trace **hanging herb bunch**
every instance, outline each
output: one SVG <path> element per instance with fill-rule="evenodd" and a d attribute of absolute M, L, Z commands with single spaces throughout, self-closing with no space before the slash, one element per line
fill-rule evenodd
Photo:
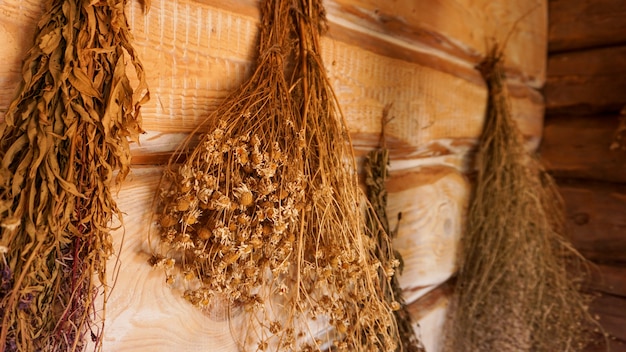
<path fill-rule="evenodd" d="M 383 261 L 396 260 L 402 262 L 400 253 L 389 247 L 388 236 L 397 236 L 397 228 L 391 231 L 387 214 L 387 198 L 386 183 L 389 176 L 388 168 L 390 162 L 389 151 L 386 147 L 385 138 L 385 126 L 392 120 L 387 116 L 392 105 L 387 105 L 383 111 L 381 127 L 381 136 L 378 147 L 368 153 L 365 160 L 364 169 L 367 198 L 372 206 L 367 218 L 367 224 L 373 239 L 378 242 L 374 254 Z M 381 273 L 380 278 L 387 302 L 393 307 L 395 321 L 398 328 L 399 337 L 396 352 L 425 352 L 425 349 L 414 330 L 411 316 L 403 297 L 403 293 L 396 273 L 392 278 L 389 286 L 387 276 Z"/>
<path fill-rule="evenodd" d="M 107 259 L 113 252 L 109 226 L 114 218 L 122 219 L 111 193 L 111 183 L 123 180 L 129 172 L 130 163 L 129 140 L 136 141 L 141 131 L 139 109 L 148 96 L 142 67 L 130 43 L 131 37 L 124 13 L 125 0 L 112 0 L 97 2 L 82 0 L 49 1 L 48 10 L 38 24 L 38 32 L 23 65 L 23 81 L 17 97 L 10 105 L 0 129 L 0 268 L 2 275 L 0 290 L 0 316 L 1 320 L 0 351 L 81 351 L 88 335 L 99 348 L 105 307 L 95 308 L 95 295 L 107 290 L 105 272 Z M 139 79 L 138 87 L 133 91 L 126 72 L 127 57 L 131 60 Z"/>
<path fill-rule="evenodd" d="M 338 351 L 396 351 L 398 331 L 392 310 L 400 308 L 399 301 L 387 299 L 386 292 L 390 292 L 391 281 L 400 262 L 394 257 L 388 233 L 380 226 L 372 234 L 363 215 L 374 212 L 358 185 L 355 162 L 348 130 L 321 58 L 321 36 L 327 29 L 324 7 L 321 0 L 296 0 L 293 14 L 298 42 L 298 48 L 293 78 L 293 94 L 300 118 L 305 125 L 307 145 L 305 157 L 305 173 L 310 190 L 309 197 L 313 203 L 311 211 L 306 214 L 306 225 L 310 238 L 304 242 L 303 257 L 305 269 L 313 263 L 314 274 L 305 273 L 310 282 L 306 287 L 318 290 L 311 296 L 315 303 L 312 308 L 321 310 L 339 334 L 333 343 Z M 365 209 L 356 206 L 365 203 Z"/>
<path fill-rule="evenodd" d="M 564 217 L 561 198 L 554 182 L 537 160 L 525 150 L 523 136 L 512 118 L 501 54 L 495 47 L 479 68 L 486 81 L 489 94 L 486 119 L 479 145 L 476 161 L 478 171 L 475 190 L 469 211 L 466 232 L 461 241 L 460 269 L 457 278 L 451 336 L 451 351 L 580 351 L 587 342 L 587 333 L 593 322 L 586 309 L 587 300 L 579 291 L 573 273 L 579 273 L 583 266 L 581 257 L 564 238 Z"/>
<path fill-rule="evenodd" d="M 309 13 L 309 9 L 295 7 L 293 0 L 268 0 L 261 3 L 260 44 L 256 70 L 248 81 L 228 98 L 206 122 L 207 133 L 201 135 L 198 146 L 188 153 L 185 146 L 172 158 L 165 172 L 159 191 L 157 209 L 161 246 L 151 259 L 153 265 L 166 268 L 166 282 L 185 287 L 184 296 L 197 307 L 209 311 L 219 305 L 227 305 L 231 312 L 245 311 L 244 328 L 236 330 L 244 349 L 318 351 L 333 343 L 339 351 L 395 350 L 395 330 L 390 307 L 384 302 L 378 276 L 380 270 L 393 275 L 392 263 L 376 262 L 365 248 L 376 244 L 365 235 L 354 162 L 349 166 L 344 160 L 352 157 L 336 103 L 322 70 L 308 27 L 318 28 L 320 17 L 307 18 L 306 28 L 293 26 L 302 24 L 300 14 Z M 291 67 L 289 61 L 304 52 L 305 66 Z M 335 328 L 331 333 L 320 332 L 328 323 Z M 285 72 L 290 66 L 293 77 L 288 81 Z M 182 154 L 188 154 L 183 164 L 176 164 Z"/>

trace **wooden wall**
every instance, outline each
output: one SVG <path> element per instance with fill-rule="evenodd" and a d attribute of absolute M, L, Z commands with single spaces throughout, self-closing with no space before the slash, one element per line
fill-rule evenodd
<path fill-rule="evenodd" d="M 384 105 L 393 103 L 391 114 L 397 117 L 388 128 L 393 172 L 389 185 L 391 213 L 404 212 L 396 245 L 405 258 L 406 268 L 401 280 L 428 351 L 437 351 L 449 292 L 444 282 L 455 272 L 456 245 L 461 234 L 469 194 L 468 157 L 481 131 L 486 101 L 486 88 L 474 66 L 484 57 L 488 45 L 495 40 L 502 41 L 512 31 L 506 50 L 506 63 L 514 113 L 532 149 L 537 146 L 542 135 L 544 102 L 541 92 L 546 76 L 547 0 L 389 0 L 330 0 L 326 3 L 331 30 L 323 41 L 323 57 L 350 128 L 358 156 L 374 147 L 379 134 L 379 121 Z M 117 200 L 125 214 L 125 226 L 113 234 L 119 249 L 109 266 L 116 285 L 108 300 L 104 351 L 236 351 L 233 334 L 223 316 L 205 316 L 181 299 L 181 291 L 164 286 L 165 276 L 148 265 L 148 229 L 150 225 L 150 205 L 162 167 L 173 149 L 226 95 L 249 75 L 254 52 L 258 14 L 256 0 L 154 0 L 147 16 L 136 1 L 130 1 L 127 10 L 137 48 L 145 65 L 152 98 L 143 111 L 145 133 L 139 145 L 133 146 L 133 175 L 121 187 Z M 0 115 L 5 111 L 20 82 L 21 61 L 32 42 L 35 24 L 43 10 L 44 0 L 2 0 L 0 8 Z M 616 205 L 625 200 L 615 196 Z"/>
<path fill-rule="evenodd" d="M 567 208 L 568 223 L 572 240 L 581 253 L 595 264 L 587 283 L 587 289 L 598 297 L 590 307 L 608 334 L 613 352 L 626 351 L 626 151 L 611 148 L 614 135 L 619 123 L 619 112 L 626 104 L 626 3 L 622 0 L 549 0 L 549 54 L 545 92 L 546 104 L 546 117 L 543 141 L 540 152 L 553 174 L 557 176 Z M 590 351 L 604 351 L 600 336 L 596 345 Z"/>

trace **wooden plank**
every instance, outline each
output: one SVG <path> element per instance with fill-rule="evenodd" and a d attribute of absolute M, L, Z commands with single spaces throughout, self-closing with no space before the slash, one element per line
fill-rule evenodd
<path fill-rule="evenodd" d="M 599 316 L 599 322 L 607 334 L 622 341 L 626 341 L 626 314 L 626 298 L 608 295 L 601 295 L 592 301 L 589 309 L 591 314 Z"/>
<path fill-rule="evenodd" d="M 326 8 L 331 31 L 329 36 L 335 39 L 343 40 L 349 38 L 346 43 L 358 43 L 379 54 L 395 57 L 407 46 L 413 53 L 403 58 L 412 61 L 414 57 L 433 48 L 441 55 L 468 62 L 473 67 L 486 53 L 489 40 L 494 39 L 502 42 L 510 30 L 512 32 L 505 51 L 507 71 L 535 88 L 541 87 L 545 81 L 545 55 L 547 39 L 547 0 L 541 0 L 530 2 L 522 0 L 440 0 L 425 2 L 416 2 L 412 0 L 377 1 L 373 0 L 329 0 L 324 3 Z M 253 0 L 241 0 L 226 3 L 218 0 L 196 0 L 196 2 L 253 17 L 258 17 L 257 2 Z"/>
<path fill-rule="evenodd" d="M 430 311 L 427 312 L 423 311 L 416 313 L 419 318 L 415 327 L 415 331 L 421 339 L 426 351 L 431 352 L 444 351 L 443 346 L 446 329 L 446 325 L 450 300 L 449 296 L 439 296 L 441 297 L 433 302 L 435 305 L 429 307 Z"/>
<path fill-rule="evenodd" d="M 620 340 L 613 338 L 609 338 L 607 339 L 603 336 L 597 336 L 592 343 L 585 348 L 582 352 L 607 352 L 607 342 L 609 347 L 608 351 L 613 352 L 626 352 L 626 341 Z"/>
<path fill-rule="evenodd" d="M 456 259 L 458 243 L 464 228 L 464 218 L 470 193 L 469 182 L 458 170 L 446 167 L 424 167 L 394 172 L 388 183 L 389 200 L 388 213 L 391 229 L 398 223 L 395 214 L 402 213 L 402 219 L 400 219 L 398 237 L 394 240 L 394 245 L 403 257 L 405 268 L 399 280 L 405 291 L 405 301 L 412 302 L 423 293 L 422 288 L 445 282 L 456 270 Z"/>
<path fill-rule="evenodd" d="M 611 148 L 614 134 L 619 124 L 619 117 L 614 115 L 610 116 L 561 116 L 549 116 L 545 122 L 543 139 L 539 151 L 542 159 L 551 173 L 558 177 L 580 178 L 619 182 L 626 182 L 626 151 Z"/>
<path fill-rule="evenodd" d="M 585 281 L 586 289 L 626 298 L 626 264 L 593 264 L 589 271 L 589 275 Z"/>
<path fill-rule="evenodd" d="M 549 51 L 554 52 L 585 49 L 620 44 L 626 44 L 626 5 L 623 0 L 549 0 L 548 4 L 549 24 L 548 35 Z"/>
<path fill-rule="evenodd" d="M 577 114 L 601 112 L 618 112 L 626 103 L 626 76 L 626 46 L 616 46 L 612 47 L 550 55 L 548 59 L 548 74 L 545 88 L 546 108 L 548 113 L 557 113 L 568 112 Z"/>
<path fill-rule="evenodd" d="M 505 55 L 510 74 L 517 73 L 526 82 L 534 87 L 541 87 L 545 80 L 545 67 L 544 62 L 546 47 L 540 43 L 547 42 L 547 1 L 466 0 L 405 1 L 351 0 L 336 0 L 326 2 L 331 21 L 342 23 L 348 22 L 374 31 L 380 35 L 389 36 L 421 46 L 432 47 L 444 53 L 470 62 L 475 65 L 484 57 L 492 40 L 502 43 L 510 31 L 511 36 L 505 49 Z"/>
<path fill-rule="evenodd" d="M 559 180 L 560 191 L 565 202 L 568 230 L 568 234 L 576 248 L 587 258 L 598 263 L 626 263 L 626 217 L 622 214 L 626 214 L 626 185 L 604 183 L 578 182 Z"/>
<path fill-rule="evenodd" d="M 379 133 L 379 119 L 383 107 L 390 102 L 394 103 L 392 114 L 398 117 L 388 126 L 389 139 L 397 144 L 391 149 L 399 151 L 394 157 L 432 154 L 439 152 L 442 139 L 450 140 L 450 144 L 471 148 L 473 141 L 481 131 L 486 99 L 485 86 L 476 71 L 450 61 L 450 65 L 441 65 L 425 59 L 418 63 L 381 55 L 359 47 L 370 38 L 365 35 L 345 35 L 354 42 L 346 43 L 330 38 L 323 39 L 324 58 L 351 131 L 372 136 Z M 151 101 L 143 108 L 144 128 L 155 133 L 164 132 L 173 133 L 188 132 L 197 126 L 231 90 L 242 82 L 249 74 L 254 47 L 256 19 L 189 0 L 154 1 L 151 12 L 145 17 L 135 1 L 129 9 L 129 21 L 133 27 L 136 45 L 145 65 L 152 96 Z M 0 87 L 0 110 L 6 109 L 19 81 L 19 63 L 31 40 L 21 36 L 23 29 L 32 26 L 17 10 L 14 15 L 0 19 L 4 32 L 15 37 L 14 45 L 0 51 L 0 59 L 15 64 L 9 73 L 0 68 L 0 74 L 5 80 Z M 541 134 L 543 103 L 541 94 L 525 85 L 511 83 L 513 109 L 518 113 L 520 125 L 525 133 L 536 138 Z M 11 0 L 0 5 L 0 9 L 18 9 L 22 3 L 33 5 L 34 0 L 23 1 Z M 37 6 L 23 8 L 36 18 Z M 334 32 L 351 33 L 347 30 Z M 428 57 L 438 57 L 432 53 Z"/>
<path fill-rule="evenodd" d="M 446 304 L 452 296 L 454 292 L 454 285 L 448 280 L 445 282 L 438 285 L 414 301 L 407 305 L 410 314 L 413 319 L 418 320 L 423 319 L 426 315 L 432 311 L 432 307 Z"/>

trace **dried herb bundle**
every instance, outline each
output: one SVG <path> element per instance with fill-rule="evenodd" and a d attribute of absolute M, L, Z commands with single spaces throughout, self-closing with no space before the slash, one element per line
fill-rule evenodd
<path fill-rule="evenodd" d="M 208 133 L 201 135 L 199 144 L 181 165 L 175 165 L 181 155 L 187 153 L 185 145 L 171 160 L 161 184 L 157 208 L 161 248 L 150 260 L 154 265 L 166 267 L 168 283 L 179 283 L 186 289 L 185 296 L 195 306 L 209 311 L 216 305 L 225 304 L 232 309 L 240 306 L 247 315 L 242 344 L 245 349 L 274 350 L 320 350 L 333 340 L 338 350 L 395 350 L 394 327 L 390 308 L 382 299 L 382 290 L 377 280 L 379 271 L 386 270 L 390 277 L 394 270 L 390 263 L 380 263 L 372 259 L 366 246 L 372 247 L 376 244 L 366 237 L 354 164 L 345 164 L 345 158 L 353 158 L 346 140 L 347 133 L 319 60 L 317 41 L 311 49 L 312 34 L 299 32 L 303 14 L 310 10 L 289 0 L 262 1 L 260 43 L 257 67 L 251 78 L 222 104 L 207 121 Z M 285 73 L 290 60 L 299 56 L 305 64 L 290 68 L 294 75 L 287 81 Z M 320 17 L 308 18 L 305 27 L 318 26 Z M 334 332 L 318 333 L 319 328 L 331 323 Z M 293 47 L 303 50 L 294 52 Z"/>
<path fill-rule="evenodd" d="M 355 205 L 363 203 L 365 197 L 359 189 L 355 163 L 347 128 L 322 62 L 320 38 L 327 28 L 322 0 L 296 0 L 294 18 L 299 48 L 294 71 L 294 96 L 300 117 L 305 124 L 307 145 L 305 157 L 305 173 L 310 190 L 309 197 L 313 202 L 312 211 L 307 213 L 305 218 L 308 238 L 301 253 L 305 266 L 313 263 L 318 275 L 306 274 L 311 282 L 304 287 L 316 287 L 318 294 L 308 296 L 316 301 L 313 309 L 320 307 L 336 330 L 343 335 L 334 341 L 336 349 L 342 351 L 396 351 L 397 329 L 392 311 L 398 302 L 388 303 L 384 295 L 400 262 L 394 258 L 389 237 L 384 231 L 377 231 L 377 240 L 369 231 L 361 210 Z M 381 251 L 386 251 L 385 255 L 376 256 Z"/>
<path fill-rule="evenodd" d="M 375 252 L 375 256 L 383 261 L 396 260 L 401 261 L 401 254 L 389 247 L 388 236 L 396 237 L 397 229 L 391 232 L 387 215 L 387 197 L 386 184 L 388 176 L 389 152 L 385 144 L 385 126 L 390 121 L 388 114 L 391 104 L 384 108 L 383 114 L 379 147 L 369 152 L 366 157 L 364 168 L 367 197 L 371 205 L 368 221 L 368 227 L 373 237 L 378 243 Z M 397 275 L 391 277 L 391 286 L 387 285 L 387 276 L 380 277 L 382 286 L 385 290 L 385 297 L 388 303 L 393 306 L 395 319 L 399 335 L 398 345 L 395 351 L 414 352 L 425 352 L 424 347 L 414 331 L 411 317 L 404 299 Z"/>
<path fill-rule="evenodd" d="M 586 308 L 586 302 L 566 268 L 581 268 L 581 258 L 563 237 L 563 213 L 561 199 L 553 181 L 536 159 L 525 150 L 522 135 L 511 115 L 500 53 L 495 48 L 479 68 L 487 83 L 489 94 L 486 119 L 476 159 L 478 172 L 475 192 L 470 206 L 466 234 L 462 237 L 460 267 L 457 282 L 452 334 L 451 351 L 580 351 L 586 342 L 586 329 L 592 322 Z"/>
<path fill-rule="evenodd" d="M 105 275 L 106 262 L 113 250 L 109 230 L 112 220 L 121 216 L 111 195 L 110 185 L 115 180 L 120 181 L 128 174 L 130 165 L 129 139 L 136 141 L 140 130 L 139 106 L 148 96 L 142 68 L 130 43 L 131 38 L 124 13 L 125 0 L 112 0 L 97 2 L 82 0 L 50 1 L 49 9 L 39 23 L 34 45 L 28 54 L 23 67 L 23 80 L 18 96 L 11 104 L 0 128 L 0 219 L 1 223 L 0 258 L 2 281 L 0 288 L 0 316 L 1 320 L 0 351 L 75 351 L 84 348 L 86 333 L 99 346 L 104 310 L 94 306 L 94 295 L 107 290 Z M 139 79 L 139 87 L 134 91 L 126 74 L 127 56 L 131 59 Z"/>

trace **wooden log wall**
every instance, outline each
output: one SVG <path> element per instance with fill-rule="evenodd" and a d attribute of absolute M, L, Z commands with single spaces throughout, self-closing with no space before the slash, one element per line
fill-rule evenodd
<path fill-rule="evenodd" d="M 393 171 L 389 184 L 390 214 L 403 213 L 397 245 L 407 265 L 401 279 L 413 316 L 420 322 L 419 332 L 429 352 L 438 350 L 450 289 L 445 283 L 455 271 L 456 245 L 461 234 L 470 190 L 466 175 L 471 166 L 468 157 L 481 131 L 486 102 L 486 86 L 474 67 L 484 56 L 490 43 L 502 40 L 511 32 L 505 52 L 513 112 L 531 148 L 536 148 L 542 135 L 544 102 L 541 92 L 546 76 L 547 0 L 434 0 L 424 1 L 326 0 L 330 29 L 323 41 L 323 58 L 352 134 L 356 154 L 361 156 L 377 144 L 383 106 L 393 102 L 391 114 L 396 117 L 387 129 Z M 108 299 L 103 351 L 236 351 L 235 338 L 224 316 L 206 316 L 181 299 L 181 292 L 164 285 L 165 275 L 149 267 L 148 230 L 151 220 L 150 205 L 164 163 L 174 149 L 215 107 L 227 94 L 249 76 L 254 54 L 258 19 L 257 0 L 153 0 L 149 14 L 144 14 L 138 1 L 129 1 L 127 8 L 135 45 L 144 63 L 152 99 L 143 110 L 145 135 L 141 136 L 141 144 L 133 146 L 133 172 L 117 195 L 118 206 L 126 214 L 123 227 L 113 233 L 118 250 L 108 267 L 115 288 Z M 6 110 L 20 82 L 21 61 L 30 46 L 45 0 L 2 0 L 0 8 L 0 117 Z"/>
<path fill-rule="evenodd" d="M 626 352 L 626 151 L 611 146 L 620 118 L 620 111 L 626 104 L 626 2 L 619 0 L 549 0 L 549 55 L 545 90 L 546 114 L 543 141 L 539 152 L 551 171 L 557 177 L 566 205 L 570 235 L 576 248 L 594 264 L 585 288 L 597 297 L 591 306 L 592 313 L 597 316 L 609 338 L 609 344 L 613 352 Z M 605 351 L 604 337 L 600 336 L 587 351 Z"/>

